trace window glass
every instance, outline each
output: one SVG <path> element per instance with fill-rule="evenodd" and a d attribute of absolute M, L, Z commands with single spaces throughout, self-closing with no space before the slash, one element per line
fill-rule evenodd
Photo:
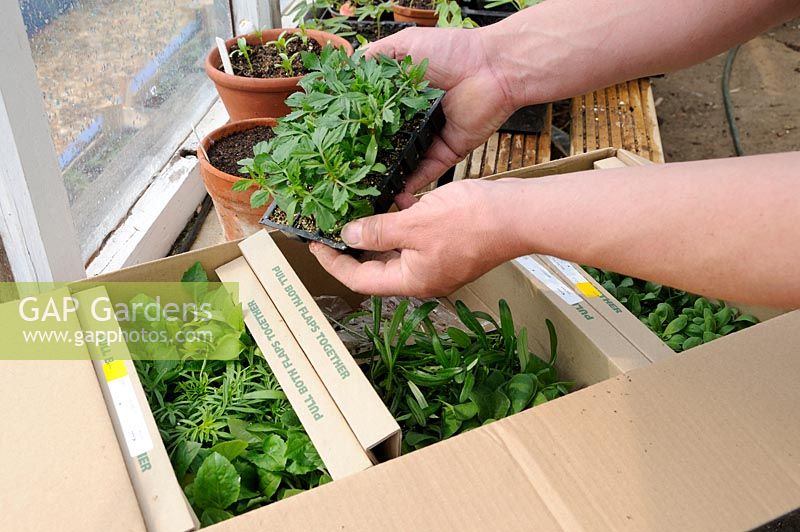
<path fill-rule="evenodd" d="M 135 201 L 189 133 L 191 124 L 203 116 L 213 102 L 215 91 L 203 72 L 203 61 L 216 36 L 227 37 L 232 33 L 228 0 L 19 0 L 53 139 L 82 249 L 83 259 L 87 260 L 97 251 L 108 234 L 119 224 Z"/>

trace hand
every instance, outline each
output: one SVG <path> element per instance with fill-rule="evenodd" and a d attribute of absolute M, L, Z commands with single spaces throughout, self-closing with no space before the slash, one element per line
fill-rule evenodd
<path fill-rule="evenodd" d="M 519 225 L 508 206 L 518 194 L 519 179 L 508 179 L 494 182 L 471 180 L 454 182 L 430 192 L 406 210 L 364 218 L 347 224 L 342 231 L 343 240 L 354 249 L 381 251 L 364 262 L 319 243 L 312 243 L 309 248 L 325 269 L 352 290 L 363 294 L 427 297 L 446 295 L 503 262 L 526 252 L 517 232 Z"/>
<path fill-rule="evenodd" d="M 495 73 L 488 53 L 483 29 L 409 28 L 369 45 L 367 54 L 371 56 L 380 54 L 399 59 L 409 54 L 416 63 L 426 58 L 430 61 L 426 77 L 431 81 L 431 85 L 448 91 L 443 101 L 443 109 L 448 122 L 433 142 L 425 157 L 415 172 L 407 179 L 405 191 L 412 194 L 438 178 L 448 169 L 464 159 L 469 152 L 486 141 L 512 113 L 516 108 L 503 77 Z"/>

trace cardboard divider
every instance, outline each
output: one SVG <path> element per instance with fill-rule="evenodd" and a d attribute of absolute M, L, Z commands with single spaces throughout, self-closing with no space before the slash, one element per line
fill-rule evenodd
<path fill-rule="evenodd" d="M 319 376 L 364 449 L 373 452 L 379 461 L 399 456 L 401 436 L 399 427 L 316 303 L 293 266 L 282 253 L 269 232 L 261 231 L 239 243 L 239 247 L 248 263 Z M 302 267 L 306 263 L 317 262 L 306 248 L 307 258 L 296 266 Z"/>
<path fill-rule="evenodd" d="M 503 264 L 452 294 L 450 300 L 461 299 L 469 306 L 481 306 L 493 315 L 497 316 L 497 300 L 502 297 L 508 302 L 517 326 L 526 326 L 531 351 L 545 358 L 549 352 L 549 338 L 545 322 L 546 317 L 553 322 L 559 342 L 559 354 L 556 366 L 563 373 L 563 377 L 576 382 L 578 386 L 590 385 L 639 367 L 649 365 L 650 361 L 602 318 L 590 310 L 583 299 L 572 293 L 578 299 L 565 301 L 560 294 L 552 290 L 537 274 L 546 268 L 530 257 L 540 267 L 532 273 L 529 262 L 526 267 L 514 261 Z"/>
<path fill-rule="evenodd" d="M 238 290 L 242 305 L 245 323 L 260 349 L 333 479 L 336 480 L 365 469 L 372 465 L 370 458 L 361 446 L 324 385 L 244 258 L 241 257 L 215 270 L 222 282 L 238 283 Z"/>
<path fill-rule="evenodd" d="M 126 344 L 122 339 L 121 332 L 105 288 L 101 286 L 72 294 L 78 304 L 76 313 L 82 330 L 86 331 L 115 333 L 119 341 L 105 340 L 102 345 L 86 342 L 97 377 L 119 444 L 148 532 L 182 532 L 194 529 L 199 523 L 173 473 L 171 464 Z M 109 315 L 110 319 L 101 321 L 97 319 L 97 315 Z"/>
<path fill-rule="evenodd" d="M 582 293 L 589 306 L 606 319 L 609 323 L 632 343 L 649 360 L 654 362 L 676 354 L 650 330 L 644 325 L 613 296 L 578 264 L 549 256 L 539 256 L 540 260 L 546 264 L 556 275 L 566 283 Z"/>

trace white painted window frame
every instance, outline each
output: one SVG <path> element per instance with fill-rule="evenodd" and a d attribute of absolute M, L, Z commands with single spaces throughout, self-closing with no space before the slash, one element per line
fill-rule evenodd
<path fill-rule="evenodd" d="M 131 208 L 129 215 L 108 237 L 101 248 L 84 268 L 67 196 L 45 113 L 27 35 L 17 1 L 3 2 L 0 7 L 0 72 L 14 72 L 16 76 L 0 76 L 0 233 L 14 278 L 18 281 L 66 281 L 99 274 L 165 256 L 206 194 L 195 157 L 180 155 L 196 148 L 197 140 L 191 135 L 177 147 L 172 157 Z M 273 27 L 273 21 L 280 21 L 280 9 L 277 0 L 230 0 L 232 26 L 236 35 L 253 27 Z M 229 118 L 218 100 L 196 127 L 201 136 L 226 122 Z"/>
<path fill-rule="evenodd" d="M 15 280 L 43 282 L 73 280 L 85 276 L 80 250 L 54 145 L 51 137 L 29 44 L 18 2 L 0 1 L 0 73 L 0 142 L 0 233 Z"/>

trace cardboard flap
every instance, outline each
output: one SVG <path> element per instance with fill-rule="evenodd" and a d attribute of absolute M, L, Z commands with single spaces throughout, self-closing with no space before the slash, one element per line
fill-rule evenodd
<path fill-rule="evenodd" d="M 311 363 L 364 449 L 374 451 L 379 460 L 399 455 L 400 445 L 400 428 L 331 326 L 292 266 L 275 243 L 268 232 L 262 231 L 240 242 L 240 247 L 245 258 Z"/>
<path fill-rule="evenodd" d="M 335 529 L 356 530 L 407 530 L 424 522 L 426 529 L 509 530 L 743 530 L 753 528 L 800 505 L 800 423 L 795 419 L 800 398 L 800 360 L 794 347 L 800 343 L 800 310 L 695 349 L 691 353 L 636 370 L 371 469 L 359 475 L 308 492 L 216 526 L 214 530 L 262 530 L 268 526 L 283 530 Z"/>
<path fill-rule="evenodd" d="M 4 526 L 11 530 L 108 530 L 145 531 L 145 526 L 91 362 L 87 360 L 61 361 L 4 361 L 0 362 L 0 403 L 3 414 L 3 427 L 0 434 L 2 472 L 0 486 L 0 512 Z"/>
<path fill-rule="evenodd" d="M 369 457 L 358 441 L 317 374 L 244 258 L 241 257 L 217 269 L 220 280 L 226 283 L 237 283 L 246 325 L 268 363 L 280 385 L 334 480 L 364 470 L 372 465 Z"/>

